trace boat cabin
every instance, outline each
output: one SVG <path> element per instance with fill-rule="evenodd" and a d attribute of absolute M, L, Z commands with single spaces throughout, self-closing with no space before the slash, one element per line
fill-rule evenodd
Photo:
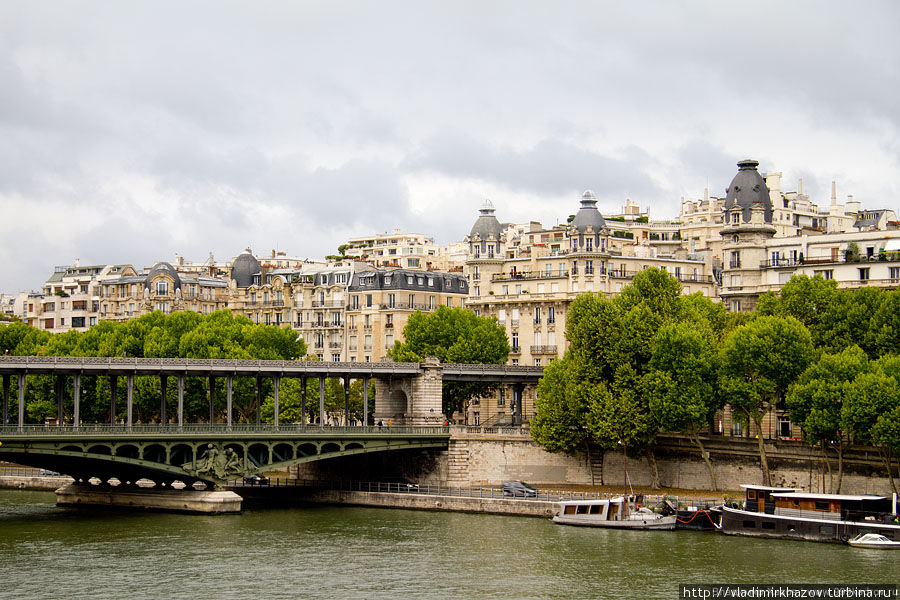
<path fill-rule="evenodd" d="M 772 514 L 775 512 L 775 501 L 773 495 L 779 493 L 792 493 L 800 491 L 794 488 L 787 488 L 745 484 L 740 486 L 745 489 L 746 497 L 745 495 L 744 511 Z"/>
<path fill-rule="evenodd" d="M 786 516 L 851 521 L 872 521 L 882 523 L 892 523 L 894 518 L 892 499 L 873 495 L 850 495 L 793 492 L 789 493 L 776 493 L 770 494 L 775 503 L 775 514 Z"/>
<path fill-rule="evenodd" d="M 560 516 L 590 516 L 592 521 L 601 520 L 615 521 L 627 518 L 633 507 L 640 507 L 644 495 L 640 495 L 625 497 L 616 497 L 604 499 L 573 501 L 566 501 L 560 502 Z"/>

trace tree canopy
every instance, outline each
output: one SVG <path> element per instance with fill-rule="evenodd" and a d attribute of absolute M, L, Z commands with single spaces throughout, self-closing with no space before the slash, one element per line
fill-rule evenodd
<path fill-rule="evenodd" d="M 403 330 L 403 342 L 397 341 L 387 355 L 397 362 L 422 362 L 427 356 L 435 356 L 443 363 L 473 363 L 502 364 L 506 362 L 510 349 L 505 329 L 494 318 L 482 317 L 469 310 L 440 306 L 433 313 L 417 312 L 410 316 Z M 471 384 L 445 383 L 443 387 L 443 399 L 445 415 L 452 417 L 453 413 L 463 411 L 468 400 L 474 397 L 485 394 L 495 387 L 490 384 L 475 383 Z"/>

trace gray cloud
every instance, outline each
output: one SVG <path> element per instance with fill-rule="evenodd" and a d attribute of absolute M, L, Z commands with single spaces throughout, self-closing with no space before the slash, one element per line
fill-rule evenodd
<path fill-rule="evenodd" d="M 827 203 L 835 177 L 841 198 L 851 192 L 866 205 L 895 208 L 900 178 L 900 107 L 897 103 L 900 5 L 890 0 L 854 4 L 764 1 L 740 5 L 704 0 L 594 4 L 571 1 L 425 4 L 411 1 L 248 5 L 238 2 L 0 3 L 0 208 L 17 220 L 0 225 L 0 291 L 39 287 L 55 263 L 82 260 L 150 263 L 179 253 L 196 260 L 233 255 L 248 245 L 315 257 L 329 253 L 348 236 L 402 228 L 451 242 L 467 234 L 483 196 L 492 195 L 501 218 L 561 220 L 576 208 L 580 191 L 593 187 L 605 210 L 615 210 L 628 196 L 658 216 L 674 216 L 680 196 L 722 193 L 741 158 L 756 157 L 764 169 L 783 171 L 787 183 L 801 177 L 813 200 Z"/>

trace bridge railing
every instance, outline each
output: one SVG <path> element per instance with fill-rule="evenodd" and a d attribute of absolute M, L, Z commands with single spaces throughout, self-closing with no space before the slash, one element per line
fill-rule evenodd
<path fill-rule="evenodd" d="M 186 424 L 182 426 L 174 425 L 111 425 L 89 424 L 76 427 L 69 425 L 26 425 L 21 428 L 15 425 L 0 426 L 0 443 L 5 437 L 49 437 L 69 434 L 73 435 L 102 437 L 111 435 L 132 436 L 154 436 L 162 434 L 197 435 L 206 434 L 236 436 L 248 434 L 296 434 L 350 436 L 363 434 L 381 436 L 438 435 L 449 435 L 449 428 L 440 426 L 329 426 L 288 424 L 275 426 L 270 424 L 235 424 L 230 426 L 223 424 Z"/>

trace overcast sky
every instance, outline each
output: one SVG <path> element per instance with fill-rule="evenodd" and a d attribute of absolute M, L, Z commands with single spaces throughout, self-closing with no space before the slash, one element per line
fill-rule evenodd
<path fill-rule="evenodd" d="M 500 221 L 558 223 L 576 210 L 582 190 L 594 189 L 603 214 L 616 213 L 629 197 L 657 218 L 677 216 L 681 196 L 723 195 L 740 159 L 756 158 L 762 171 L 782 171 L 785 190 L 796 190 L 798 177 L 814 201 L 827 205 L 833 178 L 841 200 L 851 193 L 865 207 L 900 209 L 900 35 L 900 4 L 894 0 L 851 2 L 794 1 L 568 2 L 414 1 L 96 2 L 0 0 L 0 292 L 39 289 L 56 265 L 125 262 L 139 268 L 183 254 L 188 260 L 227 259 L 250 247 L 258 254 L 277 249 L 299 257 L 322 258 L 349 237 L 399 229 L 432 235 L 439 244 L 463 239 L 486 197 L 493 201 Z"/>

